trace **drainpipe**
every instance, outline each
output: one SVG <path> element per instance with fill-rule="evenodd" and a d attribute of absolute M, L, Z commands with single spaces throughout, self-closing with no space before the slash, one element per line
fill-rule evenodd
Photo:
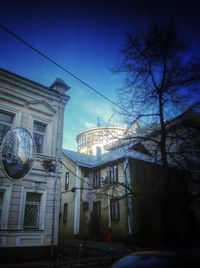
<path fill-rule="evenodd" d="M 79 178 L 81 177 L 81 172 L 79 167 L 77 165 L 76 168 L 76 185 L 75 198 L 74 215 L 74 235 L 79 235 L 80 231 L 80 202 L 81 196 L 80 196 L 81 194 L 80 189 L 81 191 L 80 187 L 81 189 L 81 183 Z"/>
<path fill-rule="evenodd" d="M 61 110 L 62 96 L 60 96 L 58 112 L 58 122 L 57 126 L 56 143 L 56 147 L 55 164 L 55 172 L 54 187 L 53 204 L 53 208 L 52 223 L 52 227 L 51 244 L 51 255 L 53 258 L 54 250 L 54 242 L 55 224 L 55 213 L 57 213 L 56 210 L 56 195 L 58 195 L 58 192 L 56 188 L 58 180 L 59 156 L 59 151 L 60 135 L 59 130 L 60 132 L 60 122 Z"/>
<path fill-rule="evenodd" d="M 127 223 L 128 233 L 129 235 L 133 234 L 133 216 L 132 199 L 133 198 L 132 195 L 130 193 L 131 191 L 127 188 L 130 187 L 131 187 L 131 181 L 130 170 L 129 159 L 127 155 L 124 164 L 124 171 L 125 181 L 125 185 L 127 185 L 127 187 L 125 189 L 126 199 L 127 217 Z"/>
<path fill-rule="evenodd" d="M 62 99 L 64 104 L 66 104 L 70 97 L 64 94 L 71 88 L 62 80 L 63 79 L 57 78 L 53 84 L 49 87 L 59 92 L 60 98 L 59 97 L 58 116 L 57 130 L 56 137 L 56 145 L 55 164 L 55 175 L 54 186 L 53 205 L 52 225 L 51 242 L 51 256 L 53 256 L 54 250 L 53 251 L 54 246 L 54 242 L 55 224 L 55 213 L 59 212 L 57 211 L 56 210 L 56 195 L 58 195 L 59 191 L 56 192 L 56 188 L 59 176 L 58 177 L 59 165 L 59 152 L 60 146 L 59 146 L 61 142 L 60 143 L 61 131 L 60 133 L 61 127 L 60 123 L 61 117 L 61 109 Z M 62 121 L 63 123 L 63 118 Z"/>
<path fill-rule="evenodd" d="M 109 192 L 109 188 L 108 190 L 108 227 L 112 228 L 111 216 L 110 209 L 110 201 Z"/>

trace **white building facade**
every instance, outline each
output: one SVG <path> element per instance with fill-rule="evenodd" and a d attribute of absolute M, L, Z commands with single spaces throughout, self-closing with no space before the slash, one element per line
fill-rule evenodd
<path fill-rule="evenodd" d="M 64 110 L 69 98 L 66 93 L 69 89 L 68 85 L 62 80 L 58 79 L 49 87 L 44 86 L 22 77 L 2 69 L 0 69 L 0 148 L 4 135 L 11 129 L 17 127 L 26 129 L 34 139 L 36 151 L 35 159 L 32 168 L 29 173 L 19 180 L 11 179 L 6 176 L 1 167 L 0 172 L 0 250 L 5 258 L 1 258 L 1 263 L 13 262 L 22 261 L 39 261 L 52 259 L 55 255 L 58 237 L 59 202 L 60 198 L 60 188 L 62 145 Z"/>

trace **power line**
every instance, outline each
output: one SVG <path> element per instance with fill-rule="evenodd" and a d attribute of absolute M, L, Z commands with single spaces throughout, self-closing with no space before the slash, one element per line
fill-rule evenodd
<path fill-rule="evenodd" d="M 55 65 L 66 73 L 68 74 L 87 87 L 105 99 L 122 110 L 130 115 L 132 115 L 132 114 L 112 100 L 101 93 L 96 89 L 88 84 L 89 83 L 85 82 L 80 78 L 76 75 L 71 72 L 51 58 L 42 52 L 38 49 L 33 46 L 21 37 L 3 25 L 1 23 L 0 26 L 4 31 L 8 33 L 12 36 L 14 37 L 22 43 L 30 48 L 43 57 Z"/>
<path fill-rule="evenodd" d="M 91 190 L 93 190 L 93 186 L 93 185 L 89 183 L 79 176 L 68 167 L 65 165 L 63 161 L 62 160 L 62 165 L 69 171 L 77 178 L 81 181 L 89 186 L 91 186 L 92 187 Z"/>
<path fill-rule="evenodd" d="M 94 185 L 87 182 L 82 178 L 73 172 L 70 168 L 65 165 L 63 161 L 61 161 L 61 164 L 70 172 L 75 176 L 75 178 L 79 179 L 80 181 L 88 185 L 89 186 L 93 187 L 91 188 L 85 188 L 84 186 L 79 188 L 80 187 L 73 187 L 69 190 L 63 191 L 61 191 L 61 195 L 62 194 L 69 192 L 75 192 L 77 190 L 84 190 L 97 192 L 96 191 L 94 188 Z M 115 187 L 122 186 L 129 189 L 130 190 L 128 186 L 124 186 L 123 184 L 117 183 L 116 185 L 112 186 L 112 190 L 115 190 Z M 109 193 L 102 192 L 98 192 L 98 194 L 103 195 L 107 195 L 105 196 L 112 197 L 113 199 L 114 195 L 110 195 Z M 106 186 L 102 186 L 98 187 L 98 190 L 103 190 L 103 191 L 107 189 L 108 186 L 104 185 Z M 124 198 L 123 194 L 120 198 L 120 199 Z M 133 193 L 129 193 L 127 195 L 131 194 Z"/>
<path fill-rule="evenodd" d="M 55 65 L 66 73 L 68 74 L 81 83 L 99 95 L 103 98 L 111 103 L 130 116 L 134 116 L 133 114 L 128 111 L 123 107 L 112 100 L 104 95 L 96 89 L 88 84 L 89 83 L 85 82 L 80 78 L 76 75 L 71 72 L 51 58 L 42 52 L 38 49 L 33 46 L 21 37 L 3 25 L 1 23 L 0 26 L 4 31 L 8 33 L 12 36 L 14 37 L 22 43 L 27 46 L 40 55 Z M 140 118 L 141 119 L 137 119 L 137 121 L 140 121 L 146 125 L 149 125 L 145 121 Z"/>

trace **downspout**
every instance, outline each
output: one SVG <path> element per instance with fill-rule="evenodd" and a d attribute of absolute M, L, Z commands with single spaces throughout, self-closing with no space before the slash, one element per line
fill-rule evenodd
<path fill-rule="evenodd" d="M 108 190 L 108 227 L 112 228 L 111 216 L 110 207 L 110 201 L 109 192 L 109 188 Z"/>
<path fill-rule="evenodd" d="M 57 126 L 56 143 L 56 147 L 55 164 L 55 174 L 54 187 L 53 204 L 52 227 L 51 244 L 51 255 L 53 258 L 54 250 L 54 242 L 55 224 L 55 213 L 57 213 L 56 210 L 56 194 L 57 196 L 56 188 L 58 180 L 58 176 L 59 154 L 59 149 L 60 135 L 59 131 L 60 131 L 60 114 L 62 99 L 62 95 L 60 95 L 59 105 L 58 110 L 58 122 Z"/>
<path fill-rule="evenodd" d="M 127 223 L 128 235 L 132 235 L 133 233 L 133 215 L 132 200 L 133 196 L 132 198 L 131 190 L 129 189 L 131 186 L 131 181 L 130 170 L 129 159 L 127 155 L 124 163 L 124 167 L 125 185 L 126 185 L 125 189 L 126 199 L 127 217 Z"/>
<path fill-rule="evenodd" d="M 81 188 L 80 190 L 81 186 L 80 177 L 81 177 L 80 170 L 79 166 L 76 166 L 76 186 L 75 197 L 74 214 L 74 235 L 79 235 L 80 231 L 80 207 L 81 195 L 80 197 L 81 193 Z"/>

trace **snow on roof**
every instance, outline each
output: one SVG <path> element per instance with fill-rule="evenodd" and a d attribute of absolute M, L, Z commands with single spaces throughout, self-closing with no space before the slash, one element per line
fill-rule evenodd
<path fill-rule="evenodd" d="M 125 147 L 121 148 L 118 148 L 107 153 L 101 155 L 97 157 L 98 156 L 92 156 L 85 154 L 80 153 L 73 151 L 63 149 L 63 154 L 69 158 L 79 166 L 91 168 L 93 168 L 121 159 L 126 158 L 126 157 L 135 159 L 148 162 L 155 163 L 155 158 L 148 155 L 146 155 L 137 151 L 128 149 L 129 148 Z"/>
<path fill-rule="evenodd" d="M 81 166 L 87 167 L 91 167 L 92 158 L 93 158 L 92 156 L 85 154 L 69 150 L 63 149 L 62 151 L 64 155 L 71 159 L 74 162 L 78 165 Z"/>

